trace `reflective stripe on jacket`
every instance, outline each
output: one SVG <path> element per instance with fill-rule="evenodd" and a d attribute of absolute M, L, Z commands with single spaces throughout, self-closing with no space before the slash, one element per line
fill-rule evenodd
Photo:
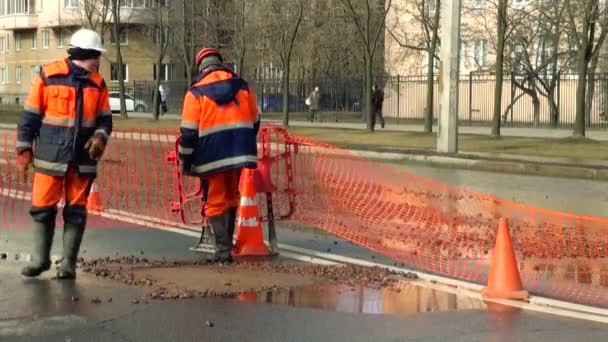
<path fill-rule="evenodd" d="M 39 74 L 35 76 L 24 106 L 24 110 L 18 130 L 17 154 L 29 149 L 34 150 L 34 165 L 37 172 L 57 176 L 64 176 L 70 163 L 77 167 L 78 175 L 86 177 L 96 177 L 97 161 L 91 159 L 84 147 L 89 138 L 95 136 L 107 141 L 112 132 L 112 115 L 109 104 L 109 94 L 105 83 L 99 72 L 89 73 L 71 63 L 66 58 L 43 67 Z"/>
<path fill-rule="evenodd" d="M 180 158 L 184 161 L 184 170 L 189 174 L 199 176 L 206 176 L 220 172 L 244 167 L 249 168 L 257 168 L 257 134 L 259 127 L 259 120 L 258 109 L 255 95 L 246 82 L 227 69 L 218 68 L 203 75 L 199 81 L 195 83 L 185 95 L 182 117 L 179 151 Z"/>

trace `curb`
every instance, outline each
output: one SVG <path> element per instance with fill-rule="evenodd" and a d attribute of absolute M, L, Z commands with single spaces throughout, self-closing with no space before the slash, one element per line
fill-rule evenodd
<path fill-rule="evenodd" d="M 445 155 L 428 153 L 402 152 L 388 152 L 357 150 L 349 150 L 362 157 L 376 160 L 400 162 L 406 162 L 422 164 L 438 167 L 456 168 L 469 170 L 493 172 L 532 175 L 551 177 L 574 178 L 596 180 L 608 180 L 608 167 L 601 165 L 579 165 L 565 164 L 557 162 L 540 162 L 512 159 L 487 158 L 482 156 L 460 155 Z"/>

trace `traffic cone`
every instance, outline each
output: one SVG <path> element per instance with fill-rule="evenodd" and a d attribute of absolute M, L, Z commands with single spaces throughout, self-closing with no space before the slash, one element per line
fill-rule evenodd
<path fill-rule="evenodd" d="M 242 293 L 236 296 L 239 301 L 250 302 L 256 302 L 257 300 L 257 293 L 253 292 L 245 292 L 247 293 Z"/>
<path fill-rule="evenodd" d="M 492 252 L 492 257 L 487 287 L 482 290 L 482 294 L 484 298 L 505 299 L 517 299 L 524 300 L 529 298 L 528 292 L 524 290 L 522 285 L 515 255 L 508 227 L 508 222 L 506 218 L 500 218 L 497 236 L 494 248 Z"/>
<path fill-rule="evenodd" d="M 103 206 L 101 202 L 101 196 L 99 192 L 99 188 L 95 180 L 91 186 L 91 190 L 88 197 L 87 204 L 87 209 L 93 211 L 103 211 Z"/>
<path fill-rule="evenodd" d="M 238 219 L 237 233 L 237 237 L 233 253 L 236 256 L 252 255 L 259 256 L 266 256 L 271 254 L 269 250 L 264 243 L 261 224 L 259 220 L 259 212 L 257 204 L 255 200 L 256 193 L 254 179 L 254 170 L 250 169 L 244 169 L 241 178 L 241 195 Z"/>

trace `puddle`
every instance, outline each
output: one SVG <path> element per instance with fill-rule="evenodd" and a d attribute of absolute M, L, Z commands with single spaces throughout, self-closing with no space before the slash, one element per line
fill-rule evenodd
<path fill-rule="evenodd" d="M 400 283 L 390 287 L 376 289 L 362 286 L 336 285 L 320 285 L 306 286 L 289 289 L 281 289 L 265 292 L 251 292 L 237 296 L 237 300 L 264 303 L 286 305 L 294 307 L 303 307 L 348 313 L 375 314 L 400 314 L 405 315 L 426 312 L 433 312 L 467 310 L 485 310 L 487 307 L 485 303 L 476 299 L 414 285 L 410 283 Z"/>

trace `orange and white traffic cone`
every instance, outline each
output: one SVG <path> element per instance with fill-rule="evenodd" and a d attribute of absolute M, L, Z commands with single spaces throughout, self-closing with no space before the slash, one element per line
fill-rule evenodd
<path fill-rule="evenodd" d="M 255 200 L 256 193 L 254 177 L 254 170 L 250 169 L 244 169 L 241 176 L 241 196 L 238 219 L 237 233 L 237 237 L 233 253 L 236 256 L 266 256 L 271 254 L 263 240 L 263 234 L 261 224 L 259 218 L 259 212 L 257 204 Z"/>
<path fill-rule="evenodd" d="M 507 218 L 501 218 L 499 221 L 499 227 L 494 248 L 492 252 L 492 257 L 487 286 L 482 291 L 483 298 L 504 299 L 515 299 L 524 300 L 529 298 L 529 294 L 523 288 L 509 231 Z"/>
<path fill-rule="evenodd" d="M 103 206 L 101 202 L 101 197 L 97 183 L 94 181 L 91 187 L 91 190 L 88 197 L 87 204 L 87 209 L 93 211 L 103 211 Z"/>

